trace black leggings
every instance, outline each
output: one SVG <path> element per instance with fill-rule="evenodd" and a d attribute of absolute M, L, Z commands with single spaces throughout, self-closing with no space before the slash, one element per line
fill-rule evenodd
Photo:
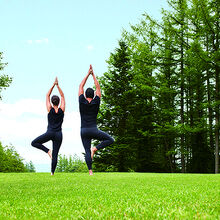
<path fill-rule="evenodd" d="M 96 139 L 102 141 L 96 148 L 98 149 L 98 150 L 110 145 L 114 142 L 114 140 L 111 136 L 106 133 L 102 131 L 97 129 L 96 127 L 91 127 L 93 128 L 81 128 L 81 137 L 82 141 L 85 151 L 86 155 L 85 156 L 86 163 L 88 167 L 89 170 L 93 169 L 92 168 L 91 150 L 91 141 L 92 139 Z"/>
<path fill-rule="evenodd" d="M 43 143 L 47 142 L 51 140 L 53 143 L 52 159 L 51 172 L 54 173 L 56 168 L 57 162 L 58 153 L 62 142 L 62 132 L 60 131 L 56 132 L 52 131 L 47 131 L 46 133 L 40 136 L 33 140 L 31 144 L 32 146 L 42 150 L 47 153 L 48 153 L 49 149 L 44 146 Z"/>

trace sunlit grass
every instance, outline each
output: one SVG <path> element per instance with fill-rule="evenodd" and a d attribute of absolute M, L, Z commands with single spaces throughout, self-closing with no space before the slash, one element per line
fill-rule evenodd
<path fill-rule="evenodd" d="M 84 219 L 186 219 L 220 219 L 220 175 L 196 174 L 163 174 L 141 173 L 97 173 L 93 176 L 83 173 L 74 173 L 72 174 L 56 173 L 54 177 L 47 173 L 6 174 L 0 173 L 0 219 L 14 218 L 21 219 Z"/>

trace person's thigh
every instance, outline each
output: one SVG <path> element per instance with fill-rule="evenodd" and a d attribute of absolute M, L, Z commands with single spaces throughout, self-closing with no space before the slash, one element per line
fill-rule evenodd
<path fill-rule="evenodd" d="M 53 139 L 53 135 L 52 132 L 47 131 L 47 132 L 41 135 L 32 141 L 34 142 L 37 143 L 35 142 L 42 144 L 49 141 Z"/>
<path fill-rule="evenodd" d="M 91 129 L 84 128 L 82 129 L 81 130 L 81 138 L 83 145 L 85 149 L 90 149 L 91 145 L 91 139 L 92 135 L 91 133 Z"/>
<path fill-rule="evenodd" d="M 112 138 L 110 135 L 98 129 L 94 129 L 93 135 L 93 139 L 94 138 L 101 141 L 104 140 L 111 140 Z"/>

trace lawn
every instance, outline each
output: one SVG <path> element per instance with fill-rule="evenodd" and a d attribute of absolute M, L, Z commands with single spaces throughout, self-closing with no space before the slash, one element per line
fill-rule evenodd
<path fill-rule="evenodd" d="M 166 174 L 144 173 L 97 173 L 93 176 L 83 173 L 55 173 L 55 177 L 47 173 L 38 173 L 6 174 L 0 173 L 0 219 L 7 219 L 11 218 L 24 219 L 220 219 L 220 175 L 208 174 Z"/>

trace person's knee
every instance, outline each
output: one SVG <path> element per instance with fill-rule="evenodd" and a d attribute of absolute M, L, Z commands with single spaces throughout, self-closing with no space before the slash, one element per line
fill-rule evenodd
<path fill-rule="evenodd" d="M 115 140 L 113 140 L 115 139 L 111 137 L 110 140 L 111 143 L 109 144 L 113 144 Z"/>
<path fill-rule="evenodd" d="M 35 147 L 36 143 L 34 139 L 31 143 L 32 146 Z"/>

